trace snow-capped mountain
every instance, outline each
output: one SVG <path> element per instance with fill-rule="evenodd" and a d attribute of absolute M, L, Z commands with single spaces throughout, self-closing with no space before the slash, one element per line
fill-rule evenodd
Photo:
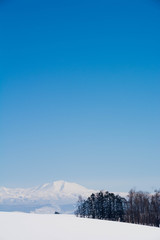
<path fill-rule="evenodd" d="M 84 198 L 86 198 L 97 191 L 93 190 L 90 190 L 80 185 L 73 183 L 62 181 L 56 181 L 52 183 L 47 183 L 37 187 L 29 188 L 25 189 L 21 188 L 12 188 L 0 187 L 0 211 L 19 211 L 26 212 L 47 213 L 51 213 L 56 211 L 68 213 L 73 212 L 79 196 L 80 194 Z"/>

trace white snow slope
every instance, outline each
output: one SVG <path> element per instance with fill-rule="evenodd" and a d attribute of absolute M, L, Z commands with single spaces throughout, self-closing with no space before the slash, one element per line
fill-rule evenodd
<path fill-rule="evenodd" d="M 69 215 L 34 214 L 20 213 L 13 212 L 11 213 L 4 212 L 0 212 L 0 240 L 64 240 L 126 240 L 160 240 L 160 230 L 159 228 L 144 226 L 130 224 L 124 223 L 114 222 L 102 220 L 87 219 L 77 218 L 75 216 Z"/>

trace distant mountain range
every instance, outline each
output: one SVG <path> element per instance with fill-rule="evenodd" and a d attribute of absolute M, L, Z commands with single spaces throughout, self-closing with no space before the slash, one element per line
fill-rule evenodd
<path fill-rule="evenodd" d="M 12 188 L 0 187 L 0 211 L 20 211 L 24 212 L 47 213 L 53 213 L 56 211 L 63 213 L 73 213 L 77 202 L 79 194 L 83 199 L 98 191 L 88 189 L 80 185 L 73 183 L 62 181 L 56 181 L 52 183 L 47 183 L 40 186 L 26 189 L 22 188 Z"/>
<path fill-rule="evenodd" d="M 61 213 L 73 213 L 76 207 L 77 202 L 80 195 L 84 200 L 93 193 L 99 192 L 95 190 L 88 189 L 78 184 L 62 181 L 56 181 L 51 183 L 47 183 L 36 187 L 30 188 L 12 188 L 0 187 L 0 211 L 19 211 L 24 212 L 47 213 L 53 213 L 57 211 Z M 124 197 L 128 194 L 125 193 L 116 193 Z"/>

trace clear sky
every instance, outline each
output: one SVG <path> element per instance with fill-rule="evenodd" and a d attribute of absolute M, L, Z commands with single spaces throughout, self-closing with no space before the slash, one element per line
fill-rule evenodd
<path fill-rule="evenodd" d="M 15 187 L 29 187 L 57 180 L 62 180 L 76 182 L 90 188 L 101 189 L 107 189 L 111 191 L 127 191 L 133 188 L 150 191 L 160 187 L 160 0 L 136 0 L 132 1 L 124 0 L 100 1 L 88 0 L 65 1 L 35 0 L 0 0 L 0 142 L 1 146 L 0 157 L 0 186 Z"/>

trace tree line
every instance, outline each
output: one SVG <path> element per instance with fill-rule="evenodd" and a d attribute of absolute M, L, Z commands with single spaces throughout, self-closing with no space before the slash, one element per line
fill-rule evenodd
<path fill-rule="evenodd" d="M 95 194 L 94 193 L 89 197 L 85 200 L 80 197 L 79 198 L 76 211 L 75 210 L 75 215 L 79 217 L 84 217 L 98 219 L 117 221 L 146 225 L 160 227 L 160 191 L 155 191 L 155 193 L 151 194 L 144 192 L 140 191 L 136 192 L 135 190 L 131 190 L 126 198 L 122 197 L 113 193 L 105 192 L 101 191 Z"/>

